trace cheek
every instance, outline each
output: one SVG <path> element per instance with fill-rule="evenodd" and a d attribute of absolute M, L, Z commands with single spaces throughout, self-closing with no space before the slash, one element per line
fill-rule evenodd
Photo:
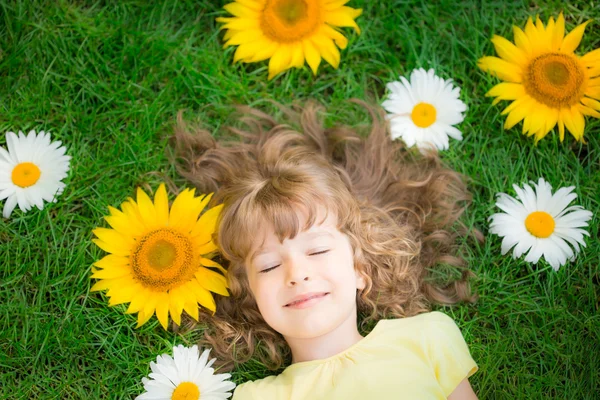
<path fill-rule="evenodd" d="M 337 257 L 333 257 L 328 263 L 329 267 L 324 269 L 327 271 L 327 279 L 340 289 L 350 292 L 355 291 L 355 287 L 357 284 L 357 277 L 358 275 L 354 267 L 353 256 L 346 254 L 344 254 Z"/>
<path fill-rule="evenodd" d="M 268 279 L 263 279 L 258 282 L 253 282 L 251 289 L 256 302 L 260 312 L 265 320 L 265 321 L 269 322 L 269 316 L 273 314 L 277 305 L 277 297 L 276 293 L 275 286 L 271 284 L 269 284 Z"/>

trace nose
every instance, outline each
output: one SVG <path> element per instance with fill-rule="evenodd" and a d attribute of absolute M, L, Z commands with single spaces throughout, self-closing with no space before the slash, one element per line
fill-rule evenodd
<path fill-rule="evenodd" d="M 286 274 L 286 284 L 289 286 L 293 286 L 302 281 L 308 281 L 310 278 L 310 274 L 305 262 L 303 262 L 300 258 L 296 256 L 297 257 L 291 257 L 285 262 Z"/>

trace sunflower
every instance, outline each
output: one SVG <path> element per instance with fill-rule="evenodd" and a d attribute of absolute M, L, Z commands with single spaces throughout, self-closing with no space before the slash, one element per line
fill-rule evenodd
<path fill-rule="evenodd" d="M 216 19 L 223 24 L 222 28 L 227 30 L 224 37 L 225 43 L 224 48 L 234 45 L 238 45 L 234 57 L 234 62 L 240 61 L 248 63 L 269 59 L 269 80 L 281 72 L 294 67 L 302 67 L 306 61 L 316 75 L 322 57 L 337 70 L 340 60 L 339 48 L 344 50 L 349 42 L 337 27 L 352 27 L 359 34 L 360 30 L 355 20 L 363 11 L 344 6 L 349 0 L 236 0 L 223 8 L 235 17 Z"/>
<path fill-rule="evenodd" d="M 208 360 L 210 349 L 205 349 L 200 356 L 197 344 L 190 348 L 179 345 L 173 348 L 173 357 L 167 354 L 157 356 L 156 363 L 150 362 L 151 371 L 149 378 L 141 378 L 146 392 L 136 397 L 136 400 L 215 400 L 227 399 L 231 397 L 230 391 L 237 385 L 229 380 L 231 374 L 214 374 L 215 370 L 211 366 L 217 359 Z"/>
<path fill-rule="evenodd" d="M 449 146 L 449 136 L 457 140 L 462 140 L 462 132 L 453 126 L 463 121 L 464 117 L 463 113 L 467 110 L 466 106 L 459 98 L 461 88 L 453 86 L 452 80 L 445 80 L 435 75 L 434 69 L 425 70 L 421 68 L 413 71 L 410 76 L 410 82 L 404 77 L 400 77 L 401 82 L 395 81 L 388 83 L 387 87 L 390 92 L 387 100 L 382 103 L 382 107 L 389 113 L 387 117 L 390 121 L 391 135 L 393 139 L 402 138 L 408 147 L 416 146 L 421 150 L 433 146 L 439 150 L 447 150 Z"/>
<path fill-rule="evenodd" d="M 20 131 L 16 134 L 12 132 L 6 132 L 6 139 L 8 151 L 0 146 L 0 200 L 6 199 L 3 210 L 3 217 L 8 219 L 17 205 L 24 212 L 29 211 L 34 205 L 41 210 L 44 206 L 44 202 L 55 202 L 57 197 L 63 192 L 65 185 L 62 181 L 67 175 L 69 168 L 70 156 L 65 155 L 66 149 L 59 141 L 51 142 L 50 134 L 43 131 L 37 133 L 32 130 L 26 135 Z"/>
<path fill-rule="evenodd" d="M 490 232 L 503 238 L 501 251 L 504 256 L 514 246 L 513 258 L 518 258 L 523 254 L 528 251 L 524 261 L 536 264 L 542 256 L 556 271 L 569 260 L 573 260 L 580 249 L 580 245 L 585 247 L 584 236 L 590 236 L 585 229 L 593 214 L 579 206 L 566 207 L 578 196 L 573 192 L 574 186 L 559 189 L 556 193 L 552 194 L 552 186 L 541 177 L 533 188 L 526 184 L 521 188 L 513 184 L 518 200 L 504 193 L 499 193 L 496 205 L 505 212 L 490 216 Z"/>
<path fill-rule="evenodd" d="M 508 130 L 523 119 L 523 132 L 530 136 L 534 135 L 536 143 L 558 124 L 560 140 L 564 139 L 564 127 L 579 141 L 585 142 L 583 138 L 585 125 L 584 114 L 600 119 L 600 48 L 581 57 L 573 53 L 579 45 L 588 21 L 578 26 L 566 36 L 564 30 L 564 18 L 561 12 L 556 21 L 551 17 L 546 27 L 538 17 L 535 24 L 529 17 L 524 30 L 514 25 L 514 44 L 501 36 L 493 36 L 492 41 L 500 58 L 494 57 L 483 57 L 477 62 L 480 68 L 495 75 L 505 82 L 496 85 L 486 95 L 495 97 L 493 105 L 502 100 L 514 100 L 501 114 L 508 115 L 504 125 Z"/>
<path fill-rule="evenodd" d="M 138 313 L 138 327 L 147 322 L 155 312 L 163 328 L 167 328 L 169 314 L 178 326 L 181 322 L 181 314 L 184 309 L 193 319 L 198 320 L 198 304 L 214 312 L 216 307 L 212 292 L 228 297 L 226 277 L 208 268 L 216 268 L 226 275 L 226 271 L 209 257 L 218 249 L 212 239 L 222 204 L 209 209 L 199 216 L 211 199 L 212 194 L 196 197 L 193 190 L 187 188 L 178 195 L 169 209 L 167 192 L 163 183 L 155 193 L 154 203 L 145 192 L 138 188 L 136 201 L 131 198 L 121 205 L 121 210 L 109 206 L 110 216 L 104 217 L 112 228 L 97 228 L 93 232 L 96 237 L 92 242 L 110 254 L 94 263 L 92 278 L 101 280 L 92 286 L 91 291 L 107 290 L 110 306 L 130 302 L 127 313 Z"/>

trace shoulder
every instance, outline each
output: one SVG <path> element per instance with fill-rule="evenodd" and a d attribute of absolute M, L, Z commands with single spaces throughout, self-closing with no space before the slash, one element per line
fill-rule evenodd
<path fill-rule="evenodd" d="M 273 400 L 277 399 L 277 394 L 274 390 L 277 385 L 275 384 L 278 380 L 279 376 L 270 376 L 265 378 L 253 381 L 249 381 L 237 386 L 233 394 L 232 400 L 253 400 L 257 399 L 264 400 Z"/>
<path fill-rule="evenodd" d="M 462 332 L 453 319 L 449 316 L 441 312 L 435 311 L 417 315 L 412 317 L 384 320 L 380 321 L 381 327 L 382 335 L 404 343 L 413 343 L 411 345 L 421 347 L 429 355 L 434 358 L 439 356 L 441 352 L 445 352 L 447 348 L 460 349 L 467 354 L 469 354 Z"/>
<path fill-rule="evenodd" d="M 424 330 L 434 330 L 437 328 L 457 328 L 453 319 L 444 313 L 437 311 L 419 314 L 411 317 L 381 320 L 378 324 L 382 324 L 382 329 L 389 330 L 404 330 L 409 327 L 413 329 Z"/>

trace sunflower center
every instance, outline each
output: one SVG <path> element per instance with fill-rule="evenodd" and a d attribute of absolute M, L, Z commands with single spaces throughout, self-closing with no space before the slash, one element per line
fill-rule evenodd
<path fill-rule="evenodd" d="M 200 399 L 200 391 L 197 385 L 191 382 L 181 382 L 176 388 L 171 396 L 171 400 L 196 400 Z"/>
<path fill-rule="evenodd" d="M 197 269 L 194 263 L 194 256 L 191 242 L 188 237 L 168 228 L 163 228 L 152 232 L 141 238 L 133 250 L 130 260 L 134 276 L 143 286 L 156 291 L 165 291 L 176 287 L 192 278 Z"/>
<path fill-rule="evenodd" d="M 13 183 L 17 186 L 22 188 L 26 188 L 31 186 L 35 184 L 39 179 L 41 175 L 41 172 L 38 166 L 30 162 L 23 162 L 16 165 L 12 172 L 11 178 Z"/>
<path fill-rule="evenodd" d="M 555 227 L 555 221 L 551 215 L 545 212 L 541 211 L 536 211 L 529 214 L 526 219 L 525 222 L 526 229 L 534 236 L 540 238 L 546 238 L 550 236 L 554 231 Z"/>
<path fill-rule="evenodd" d="M 434 106 L 428 103 L 421 102 L 414 107 L 412 111 L 411 116 L 412 120 L 416 126 L 423 128 L 429 127 L 431 125 L 436 121 L 437 112 Z"/>
<path fill-rule="evenodd" d="M 147 256 L 147 260 L 150 267 L 157 271 L 162 271 L 170 267 L 175 259 L 177 254 L 175 246 L 171 243 L 167 241 L 163 240 L 157 240 L 154 244 L 148 251 Z"/>
<path fill-rule="evenodd" d="M 525 70 L 524 78 L 523 82 L 526 92 L 536 100 L 552 108 L 561 108 L 577 104 L 584 94 L 586 79 L 583 67 L 578 59 L 572 55 L 560 53 L 547 53 L 534 58 Z"/>
<path fill-rule="evenodd" d="M 300 19 L 306 17 L 307 7 L 305 1 L 301 0 L 282 0 L 284 1 L 279 1 L 276 5 L 275 11 L 279 17 L 287 23 L 291 25 L 296 23 Z"/>
<path fill-rule="evenodd" d="M 260 25 L 263 32 L 267 37 L 278 43 L 287 43 L 299 41 L 307 37 L 315 31 L 320 24 L 320 16 L 317 2 L 314 0 L 267 0 L 266 4 L 261 16 Z"/>

